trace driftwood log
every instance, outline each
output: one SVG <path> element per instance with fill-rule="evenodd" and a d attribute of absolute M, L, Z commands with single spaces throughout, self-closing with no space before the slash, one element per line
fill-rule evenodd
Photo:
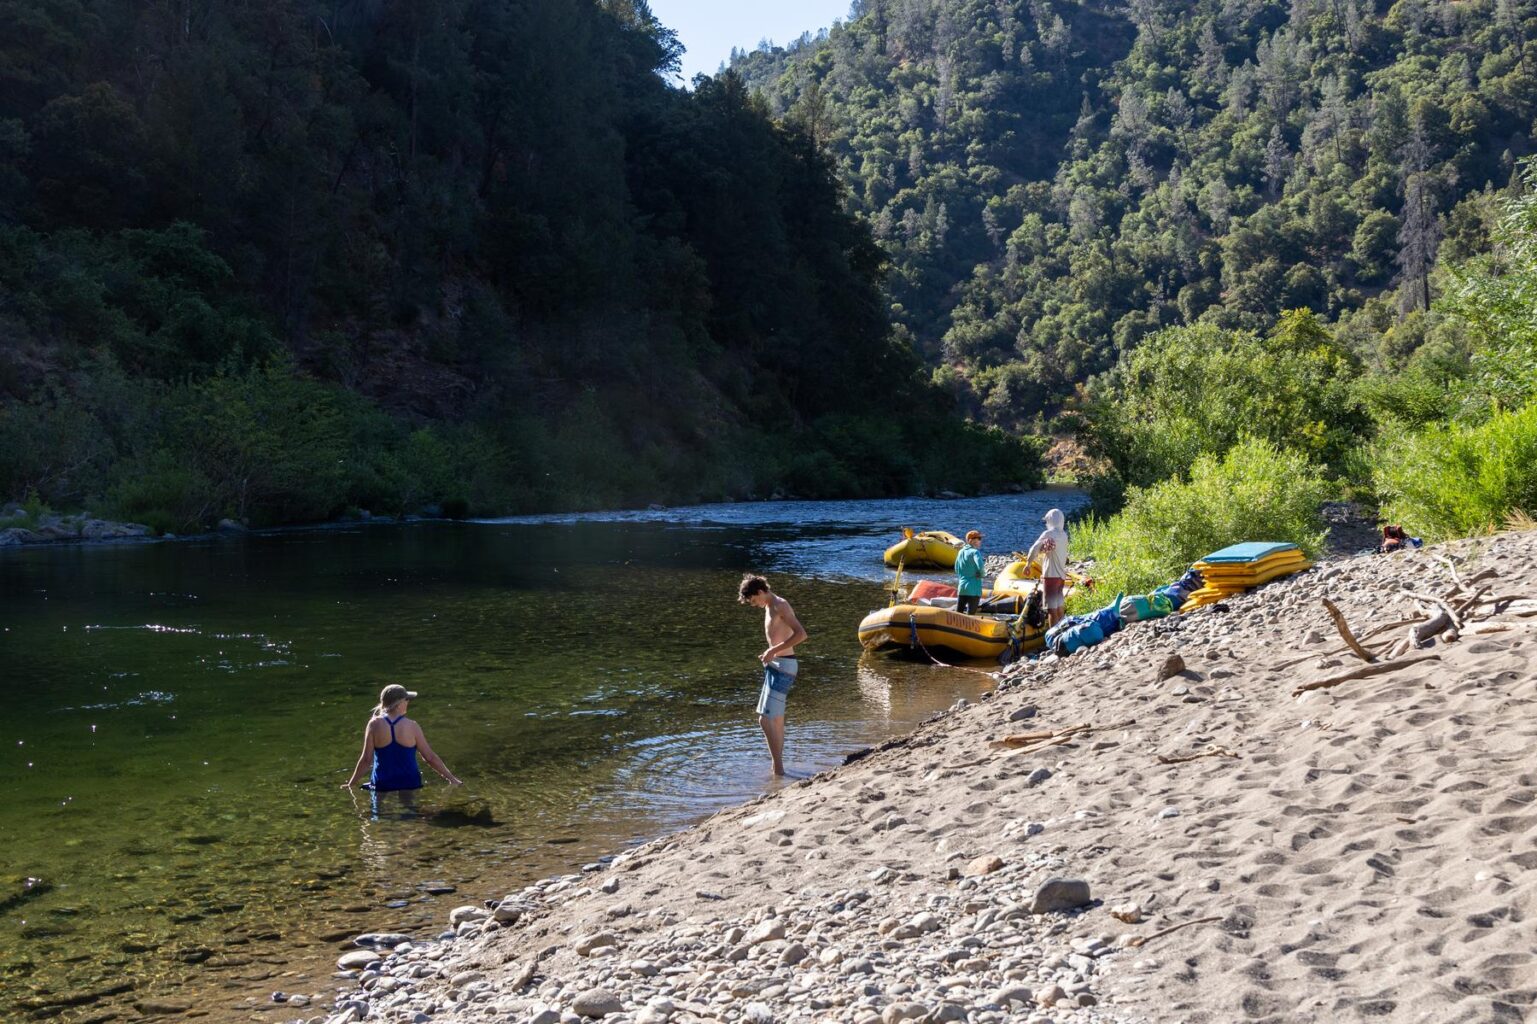
<path fill-rule="evenodd" d="M 1454 590 L 1450 593 L 1455 594 L 1466 589 L 1466 588 L 1458 573 L 1454 563 L 1448 558 L 1444 556 L 1438 555 L 1434 559 L 1446 566 L 1452 577 L 1454 584 Z"/>
<path fill-rule="evenodd" d="M 1487 587 L 1480 587 L 1477 592 L 1463 600 L 1458 602 L 1455 609 L 1458 615 L 1465 620 L 1469 613 L 1481 603 L 1491 588 Z"/>
<path fill-rule="evenodd" d="M 1363 642 L 1385 633 L 1398 630 L 1405 626 L 1413 625 L 1421 621 L 1420 617 L 1397 620 L 1374 627 L 1362 635 Z"/>
<path fill-rule="evenodd" d="M 1366 643 L 1385 633 L 1399 630 L 1406 626 L 1411 626 L 1423 621 L 1423 617 L 1414 617 L 1381 624 L 1370 629 L 1359 637 L 1362 644 L 1370 652 L 1374 646 L 1379 649 L 1374 653 L 1380 654 L 1388 650 L 1395 641 L 1378 642 L 1376 645 Z M 1274 667 L 1272 671 L 1284 671 L 1313 659 L 1330 657 L 1353 652 L 1349 646 L 1318 652 L 1314 652 L 1282 662 Z"/>
<path fill-rule="evenodd" d="M 1212 916 L 1185 922 L 1168 927 L 1154 933 L 1144 936 L 1129 935 L 1124 937 L 1121 945 L 1125 948 L 1139 948 L 1154 940 L 1192 926 L 1220 921 L 1224 918 L 1220 916 Z"/>
<path fill-rule="evenodd" d="M 1056 730 L 1007 736 L 993 742 L 994 747 L 1008 748 L 1008 756 L 1029 754 L 1052 747 L 1064 745 L 1093 732 L 1125 728 L 1135 724 L 1135 720 L 1127 720 L 1102 726 L 1087 722 Z"/>
<path fill-rule="evenodd" d="M 1439 608 L 1451 618 L 1453 626 L 1460 630 L 1462 623 L 1460 618 L 1447 600 L 1435 596 L 1408 590 L 1403 590 L 1402 595 Z"/>
<path fill-rule="evenodd" d="M 1292 696 L 1296 697 L 1314 690 L 1330 688 L 1352 680 L 1370 677 L 1394 671 L 1418 663 L 1433 660 L 1440 660 L 1441 655 L 1437 652 L 1418 656 L 1360 666 L 1356 668 L 1308 683 L 1300 685 L 1293 690 Z"/>
<path fill-rule="evenodd" d="M 1239 758 L 1239 754 L 1226 748 L 1212 748 L 1195 754 L 1172 756 L 1156 755 L 1159 763 L 1167 765 L 1186 763 L 1205 758 L 1214 757 Z"/>
<path fill-rule="evenodd" d="M 1498 570 L 1491 568 L 1480 571 L 1464 583 L 1464 589 L 1483 582 L 1487 580 L 1498 578 L 1501 574 Z"/>
<path fill-rule="evenodd" d="M 1376 657 L 1372 653 L 1365 649 L 1351 630 L 1344 616 L 1333 602 L 1328 597 L 1324 597 L 1321 602 L 1329 614 L 1337 630 L 1348 647 L 1352 651 L 1365 662 L 1371 663 L 1376 661 Z"/>
<path fill-rule="evenodd" d="M 1448 629 L 1456 628 L 1456 624 L 1448 611 L 1443 610 L 1431 618 L 1411 627 L 1409 634 L 1410 646 L 1417 649 L 1426 646 L 1432 639 Z"/>

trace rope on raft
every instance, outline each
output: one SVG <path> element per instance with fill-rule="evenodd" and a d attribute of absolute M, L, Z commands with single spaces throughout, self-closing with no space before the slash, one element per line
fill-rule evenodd
<path fill-rule="evenodd" d="M 932 662 L 938 666 L 957 670 L 974 672 L 992 677 L 992 673 L 986 670 L 972 667 L 954 665 L 941 661 L 924 645 L 919 636 L 915 616 L 910 613 L 908 619 L 910 637 L 913 646 L 917 649 L 922 651 Z"/>

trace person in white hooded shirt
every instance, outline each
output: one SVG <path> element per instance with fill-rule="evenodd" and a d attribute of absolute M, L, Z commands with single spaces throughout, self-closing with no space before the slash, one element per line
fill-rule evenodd
<path fill-rule="evenodd" d="M 1032 545 L 1026 558 L 1026 566 L 1039 559 L 1041 567 L 1042 590 L 1050 624 L 1055 626 L 1065 615 L 1064 585 L 1068 560 L 1068 537 L 1065 527 L 1065 517 L 1062 511 L 1054 508 L 1048 511 L 1044 517 L 1046 528 Z"/>

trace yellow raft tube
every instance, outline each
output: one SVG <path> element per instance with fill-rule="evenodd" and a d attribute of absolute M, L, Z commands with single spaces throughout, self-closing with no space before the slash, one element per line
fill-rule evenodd
<path fill-rule="evenodd" d="M 1027 563 L 1020 558 L 1006 565 L 996 578 L 991 592 L 998 595 L 1017 594 L 1027 597 L 1035 590 L 1041 577 L 1041 568 L 1039 563 Z M 1081 586 L 1092 586 L 1092 580 L 1069 572 L 1065 580 L 1068 593 Z"/>
<path fill-rule="evenodd" d="M 1033 591 L 1040 576 L 1040 568 L 1038 563 L 1028 563 L 1021 559 L 1009 563 L 997 576 L 993 589 L 995 593 L 1023 593 L 1027 595 Z"/>
<path fill-rule="evenodd" d="M 1014 656 L 1040 649 L 1044 644 L 1044 630 L 1032 630 L 1016 618 L 966 615 L 949 609 L 909 604 L 898 604 L 869 613 L 860 623 L 858 633 L 862 647 L 871 651 L 894 647 L 907 647 L 917 650 L 942 651 L 968 658 L 997 660 L 1010 653 Z M 1011 626 L 1015 624 L 1022 632 L 1016 643 L 1011 635 Z"/>
<path fill-rule="evenodd" d="M 888 548 L 884 553 L 885 565 L 896 567 L 900 564 L 908 568 L 934 568 L 949 569 L 954 567 L 957 556 L 964 543 L 961 539 L 950 533 L 938 530 L 917 532 L 904 528 L 904 539 Z"/>

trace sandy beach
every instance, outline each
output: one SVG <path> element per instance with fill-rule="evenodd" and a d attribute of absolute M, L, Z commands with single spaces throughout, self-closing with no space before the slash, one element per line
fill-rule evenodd
<path fill-rule="evenodd" d="M 1170 1022 L 1523 1021 L 1537 1003 L 1537 641 L 1537 532 L 1510 533 L 1397 555 L 1339 559 L 1209 609 L 1130 627 L 1086 653 L 1010 666 L 986 700 L 953 708 L 905 738 L 583 871 L 457 908 L 444 936 L 387 936 L 337 949 L 347 972 L 303 1011 L 276 1004 L 264 1020 L 548 1023 L 777 1020 Z M 1390 657 L 1427 598 L 1445 601 L 1461 624 L 1461 637 Z M 1347 647 L 1321 600 L 1329 597 L 1374 659 L 1371 666 Z M 1298 689 L 1366 667 L 1372 673 L 1298 693 Z M 794 763 L 794 699 L 786 757 Z"/>

